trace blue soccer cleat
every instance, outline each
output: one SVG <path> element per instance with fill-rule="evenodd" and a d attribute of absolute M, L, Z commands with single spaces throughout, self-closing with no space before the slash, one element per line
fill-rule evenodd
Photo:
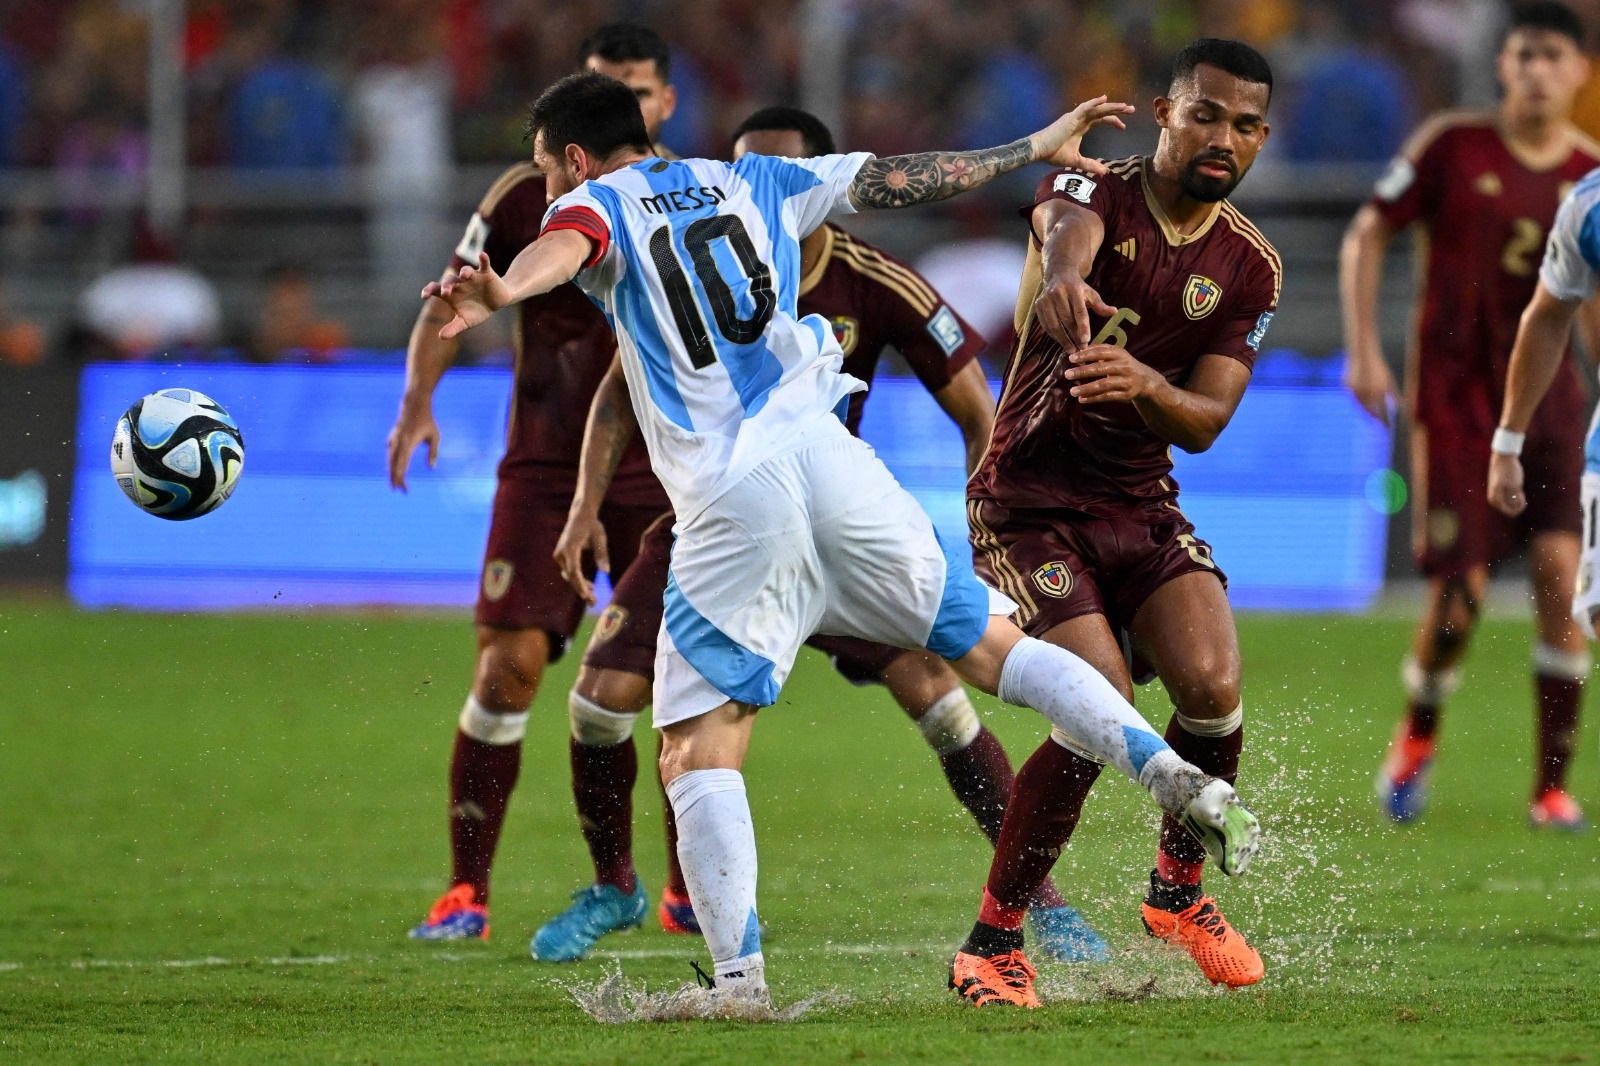
<path fill-rule="evenodd" d="M 597 884 L 574 891 L 572 904 L 537 930 L 530 944 L 530 954 L 534 960 L 553 962 L 575 961 L 584 958 L 599 939 L 608 933 L 630 929 L 641 925 L 649 909 L 648 897 L 638 881 L 631 895 L 611 885 Z"/>
<path fill-rule="evenodd" d="M 424 922 L 410 930 L 408 938 L 419 940 L 438 940 L 489 939 L 488 911 L 486 907 L 475 903 L 475 893 L 471 883 L 463 882 L 454 886 L 435 902 Z"/>
<path fill-rule="evenodd" d="M 1427 804 L 1429 774 L 1436 747 L 1435 737 L 1413 737 L 1403 722 L 1393 741 L 1375 782 L 1375 791 L 1382 808 L 1391 820 L 1401 823 L 1413 822 L 1421 816 Z"/>
<path fill-rule="evenodd" d="M 1112 957 L 1106 942 L 1072 906 L 1063 905 L 1055 907 L 1029 907 L 1028 917 L 1034 936 L 1036 953 L 1058 962 L 1106 962 Z"/>

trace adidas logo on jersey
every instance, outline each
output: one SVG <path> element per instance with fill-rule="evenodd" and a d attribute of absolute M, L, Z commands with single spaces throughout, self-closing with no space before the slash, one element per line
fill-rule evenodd
<path fill-rule="evenodd" d="M 1135 260 L 1137 252 L 1136 238 L 1130 238 L 1119 243 L 1114 246 L 1116 251 L 1121 254 L 1131 262 Z"/>

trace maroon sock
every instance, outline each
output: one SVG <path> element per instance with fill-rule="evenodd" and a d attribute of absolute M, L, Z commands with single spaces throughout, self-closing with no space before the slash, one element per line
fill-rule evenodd
<path fill-rule="evenodd" d="M 660 784 L 659 771 L 655 777 L 662 796 L 667 865 L 666 891 L 686 899 L 689 894 L 677 853 L 678 836 L 674 814 L 664 786 Z M 658 752 L 661 743 L 658 738 Z"/>
<path fill-rule="evenodd" d="M 452 854 L 452 884 L 467 882 L 473 885 L 476 904 L 488 904 L 490 871 L 510 796 L 518 779 L 521 757 L 521 741 L 505 745 L 491 745 L 476 740 L 457 730 L 449 774 L 450 813 L 449 820 Z"/>
<path fill-rule="evenodd" d="M 1205 772 L 1233 784 L 1236 779 L 1244 735 L 1242 725 L 1229 734 L 1218 737 L 1199 737 L 1184 728 L 1175 712 L 1166 730 L 1164 737 L 1175 753 Z M 1158 877 L 1171 883 L 1198 885 L 1206 855 L 1203 845 L 1186 831 L 1172 816 L 1166 814 L 1162 821 L 1157 867 Z"/>
<path fill-rule="evenodd" d="M 992 845 L 998 840 L 1007 804 L 1013 785 L 1013 775 L 1009 759 L 999 739 L 985 726 L 980 726 L 980 731 L 968 747 L 939 756 L 940 763 L 953 792 L 973 817 Z M 1044 907 L 1064 906 L 1065 902 L 1051 879 L 1047 877 L 1029 902 L 1033 905 Z"/>
<path fill-rule="evenodd" d="M 1017 773 L 986 885 L 987 896 L 1017 916 L 1037 895 L 1076 825 L 1085 799 L 1103 767 L 1047 739 Z"/>
<path fill-rule="evenodd" d="M 631 737 L 618 744 L 602 746 L 583 745 L 574 739 L 569 742 L 572 788 L 580 826 L 593 862 L 597 883 L 612 885 L 626 893 L 633 892 L 637 884 L 632 855 L 632 792 L 637 777 L 638 763 L 635 745 Z"/>
<path fill-rule="evenodd" d="M 1538 710 L 1537 717 L 1537 760 L 1535 770 L 1534 800 L 1538 800 L 1548 789 L 1564 789 L 1567 768 L 1575 741 L 1583 690 L 1583 681 L 1535 674 Z"/>
<path fill-rule="evenodd" d="M 1435 704 L 1425 704 L 1413 701 L 1407 704 L 1408 729 L 1411 736 L 1420 739 L 1432 738 L 1438 730 L 1440 707 Z"/>

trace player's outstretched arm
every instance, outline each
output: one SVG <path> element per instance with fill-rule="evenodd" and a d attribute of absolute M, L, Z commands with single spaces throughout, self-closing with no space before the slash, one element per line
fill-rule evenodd
<path fill-rule="evenodd" d="M 608 545 L 599 510 L 626 449 L 637 432 L 637 422 L 621 361 L 617 355 L 599 385 L 591 404 L 581 450 L 577 487 L 566 522 L 553 553 L 563 578 L 591 605 L 595 602 L 593 587 L 583 571 L 583 555 L 590 552 L 600 570 L 610 573 Z"/>
<path fill-rule="evenodd" d="M 440 435 L 432 410 L 432 397 L 439 381 L 453 361 L 459 346 L 457 341 L 440 339 L 439 332 L 455 315 L 448 305 L 435 297 L 424 302 L 411 332 L 407 350 L 405 384 L 398 416 L 387 440 L 388 471 L 392 487 L 406 492 L 406 475 L 413 453 L 420 444 L 426 443 L 428 447 L 427 461 L 430 468 L 436 464 Z"/>
<path fill-rule="evenodd" d="M 1085 280 L 1104 239 L 1104 221 L 1095 212 L 1061 199 L 1051 199 L 1035 205 L 1030 221 L 1040 243 L 1041 267 L 1041 286 L 1034 305 L 1034 312 L 1042 328 L 1057 342 L 1069 350 L 1085 348 L 1091 341 L 1091 314 L 1110 320 L 1117 312 Z"/>
<path fill-rule="evenodd" d="M 503 277 L 493 271 L 486 253 L 480 254 L 478 266 L 466 265 L 446 273 L 440 281 L 431 283 L 422 290 L 422 298 L 439 297 L 453 309 L 454 317 L 438 332 L 441 339 L 449 340 L 484 321 L 500 308 L 549 291 L 572 280 L 583 266 L 590 253 L 590 239 L 568 228 L 545 233 L 518 253 Z"/>
<path fill-rule="evenodd" d="M 1345 383 L 1365 410 L 1387 425 L 1391 398 L 1397 397 L 1396 383 L 1383 355 L 1377 319 L 1377 300 L 1381 282 L 1383 258 L 1392 234 L 1378 211 L 1368 203 L 1360 209 L 1347 229 L 1341 246 L 1339 267 L 1340 295 L 1347 352 Z"/>
<path fill-rule="evenodd" d="M 849 190 L 851 202 L 859 210 L 897 208 L 942 200 L 976 188 L 997 177 L 1034 161 L 1076 167 L 1098 174 L 1106 169 L 1097 161 L 1081 156 L 1081 138 L 1097 125 L 1125 128 L 1120 116 L 1135 111 L 1131 105 L 1110 102 L 1103 96 L 1084 102 L 1042 131 L 1004 146 L 977 151 L 916 153 L 869 160 L 858 172 Z"/>
<path fill-rule="evenodd" d="M 1525 509 L 1524 472 L 1520 457 L 1522 436 L 1527 431 L 1536 410 L 1550 388 L 1566 356 L 1571 327 L 1582 302 L 1562 300 L 1551 294 L 1541 279 L 1528 306 L 1523 312 L 1511 356 L 1498 434 L 1489 459 L 1488 496 L 1491 505 L 1508 516 L 1516 516 Z"/>

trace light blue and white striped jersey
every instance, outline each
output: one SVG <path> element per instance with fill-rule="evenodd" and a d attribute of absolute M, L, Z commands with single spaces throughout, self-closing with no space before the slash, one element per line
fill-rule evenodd
<path fill-rule="evenodd" d="M 850 394 L 867 388 L 864 383 L 840 372 L 843 355 L 829 323 L 816 314 L 799 319 L 800 240 L 832 216 L 853 212 L 847 190 L 869 153 L 800 159 L 747 155 L 735 163 L 696 159 L 669 162 L 653 157 L 586 183 L 551 204 L 545 223 L 566 210 L 591 211 L 605 230 L 598 259 L 581 271 L 575 281 L 604 311 L 616 334 L 633 402 L 655 471 L 672 499 L 680 521 L 687 521 L 758 464 L 803 445 Z"/>
<path fill-rule="evenodd" d="M 1551 295 L 1563 301 L 1584 301 L 1595 293 L 1600 277 L 1600 167 L 1583 176 L 1561 203 L 1548 237 L 1545 254 L 1540 270 L 1540 281 Z M 1585 470 L 1600 474 L 1600 409 L 1591 421 L 1585 445 Z"/>
<path fill-rule="evenodd" d="M 1600 167 L 1581 178 L 1560 205 L 1548 237 L 1544 259 L 1540 271 L 1540 280 L 1552 295 L 1563 301 L 1585 300 L 1594 294 L 1600 277 L 1600 209 Z"/>

